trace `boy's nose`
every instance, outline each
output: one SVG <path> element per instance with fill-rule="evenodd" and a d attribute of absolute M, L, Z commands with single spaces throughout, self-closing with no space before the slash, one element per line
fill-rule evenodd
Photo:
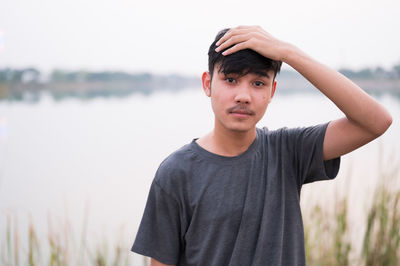
<path fill-rule="evenodd" d="M 241 88 L 237 93 L 234 100 L 235 100 L 236 103 L 240 103 L 249 104 L 251 100 L 250 93 L 249 95 L 249 90 L 246 88 Z"/>

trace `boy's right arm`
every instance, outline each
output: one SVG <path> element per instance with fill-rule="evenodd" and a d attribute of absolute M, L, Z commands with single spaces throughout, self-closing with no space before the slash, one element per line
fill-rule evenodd
<path fill-rule="evenodd" d="M 158 261 L 153 258 L 151 258 L 151 261 L 150 266 L 173 266 L 175 265 L 170 265 L 164 264 Z"/>

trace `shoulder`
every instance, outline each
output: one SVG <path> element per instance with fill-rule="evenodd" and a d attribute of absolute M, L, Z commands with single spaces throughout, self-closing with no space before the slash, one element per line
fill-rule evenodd
<path fill-rule="evenodd" d="M 268 130 L 267 128 L 263 128 L 258 130 L 262 136 L 261 139 L 262 139 L 261 143 L 264 143 L 263 147 L 267 148 L 270 150 L 276 150 L 280 152 L 292 152 L 297 149 L 303 149 L 307 146 L 313 146 L 317 145 L 322 147 L 326 130 L 328 123 L 311 126 L 291 128 L 285 127 L 274 130 Z"/>
<path fill-rule="evenodd" d="M 284 137 L 285 138 L 295 138 L 312 136 L 317 135 L 323 133 L 325 133 L 327 127 L 329 123 L 323 123 L 325 124 L 320 124 L 312 126 L 304 127 L 296 127 L 292 128 L 284 127 L 278 129 L 272 130 L 270 130 L 266 127 L 260 128 L 262 129 L 257 129 L 259 130 L 257 131 L 265 137 L 280 138 Z"/>
<path fill-rule="evenodd" d="M 157 170 L 154 180 L 157 184 L 167 191 L 177 186 L 181 186 L 184 181 L 190 172 L 191 166 L 193 163 L 195 156 L 193 151 L 191 147 L 192 143 L 190 143 L 185 145 L 179 149 L 175 151 L 168 156 L 162 161 Z"/>
<path fill-rule="evenodd" d="M 285 141 L 287 138 L 292 137 L 296 135 L 297 128 L 292 128 L 284 127 L 272 130 L 271 130 L 266 127 L 264 127 L 258 130 L 258 131 L 261 137 L 262 142 L 266 141 L 265 142 L 269 145 L 273 144 L 277 144 L 281 141 Z"/>

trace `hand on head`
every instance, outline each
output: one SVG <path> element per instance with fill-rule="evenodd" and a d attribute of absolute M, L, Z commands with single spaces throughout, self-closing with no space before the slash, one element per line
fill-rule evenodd
<path fill-rule="evenodd" d="M 228 55 L 244 49 L 251 49 L 264 56 L 271 59 L 280 61 L 284 61 L 285 55 L 285 49 L 288 44 L 284 42 L 277 39 L 260 27 L 258 26 L 238 26 L 240 27 L 233 28 L 226 32 L 226 34 L 215 44 L 217 45 L 216 52 L 226 49 L 223 53 L 223 55 Z"/>

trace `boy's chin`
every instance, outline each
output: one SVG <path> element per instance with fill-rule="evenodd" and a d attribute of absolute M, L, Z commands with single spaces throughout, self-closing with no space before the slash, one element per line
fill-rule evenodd
<path fill-rule="evenodd" d="M 233 132 L 242 133 L 246 133 L 255 129 L 255 125 L 231 125 L 227 127 L 227 129 Z"/>

